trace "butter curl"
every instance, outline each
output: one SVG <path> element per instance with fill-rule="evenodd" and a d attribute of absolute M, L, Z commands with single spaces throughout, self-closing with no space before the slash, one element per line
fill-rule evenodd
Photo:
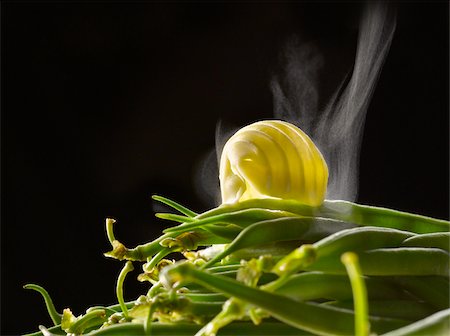
<path fill-rule="evenodd" d="M 226 142 L 221 156 L 219 176 L 223 203 L 233 203 L 255 198 L 270 198 L 293 199 L 308 205 L 315 206 L 321 205 L 325 197 L 328 178 L 328 169 L 325 161 L 319 150 L 308 136 L 297 127 L 287 122 L 276 120 L 266 120 L 253 123 L 239 130 Z"/>

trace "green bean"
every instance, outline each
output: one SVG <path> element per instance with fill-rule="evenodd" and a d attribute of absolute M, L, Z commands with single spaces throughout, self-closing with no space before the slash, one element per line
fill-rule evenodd
<path fill-rule="evenodd" d="M 368 315 L 367 292 L 365 284 L 358 261 L 358 256 L 352 252 L 346 252 L 341 257 L 341 261 L 344 265 L 347 271 L 350 281 L 353 294 L 354 309 L 355 315 L 355 336 L 369 336 L 370 330 L 369 318 Z"/>
<path fill-rule="evenodd" d="M 45 328 L 50 334 L 55 335 L 67 335 L 66 332 L 61 329 L 61 325 L 59 324 L 57 325 L 52 327 L 47 329 L 48 328 Z M 24 336 L 44 336 L 43 332 L 42 331 L 43 326 L 40 326 L 41 331 L 36 332 L 23 335 Z"/>
<path fill-rule="evenodd" d="M 211 265 L 221 259 L 238 250 L 249 247 L 281 241 L 285 241 L 305 239 L 308 240 L 312 238 L 316 239 L 325 237 L 329 234 L 349 227 L 346 223 L 336 221 L 328 219 L 305 217 L 285 217 L 269 220 L 261 221 L 253 224 L 245 228 L 224 251 L 218 254 L 206 263 L 204 267 Z"/>
<path fill-rule="evenodd" d="M 192 303 L 189 307 L 189 313 L 196 317 L 200 316 L 201 317 L 209 317 L 217 315 L 221 310 L 223 305 L 224 301 L 217 301 L 215 302 L 196 302 Z"/>
<path fill-rule="evenodd" d="M 276 293 L 288 296 L 294 299 L 304 301 L 321 299 L 336 300 L 348 300 L 352 299 L 352 292 L 349 280 L 346 275 L 331 274 L 320 272 L 304 272 L 297 274 L 291 275 L 280 287 L 275 290 Z M 388 282 L 381 279 L 370 277 L 365 277 L 365 281 L 367 288 L 369 300 L 392 299 L 405 298 L 405 295 L 396 287 Z"/>
<path fill-rule="evenodd" d="M 261 336 L 259 335 L 274 336 L 282 335 L 289 336 L 308 336 L 312 334 L 297 329 L 282 323 L 276 322 L 265 322 L 260 325 L 256 326 L 252 323 L 247 323 L 239 322 L 230 324 L 219 331 L 218 336 L 234 336 L 238 335 L 243 336 Z M 200 329 L 199 325 L 191 323 L 177 323 L 173 324 L 159 323 L 152 323 L 152 333 L 156 336 L 171 336 L 175 335 L 180 336 L 189 336 L 194 334 Z M 86 336 L 121 336 L 125 335 L 130 336 L 142 336 L 144 333 L 143 325 L 138 323 L 127 323 L 125 324 L 118 324 L 86 334 Z"/>
<path fill-rule="evenodd" d="M 155 254 L 151 260 L 145 264 L 144 265 L 144 270 L 148 272 L 149 272 L 165 257 L 173 251 L 169 248 L 166 247 L 162 249 L 156 254 Z"/>
<path fill-rule="evenodd" d="M 441 249 L 429 248 L 406 248 L 383 248 L 366 251 L 359 254 L 361 267 L 364 275 L 422 275 L 433 275 L 448 276 L 449 268 L 449 254 Z M 346 271 L 340 264 L 336 263 L 336 257 L 332 257 L 323 259 L 314 263 L 306 268 L 306 270 L 315 271 L 321 271 L 329 273 L 342 274 Z"/>
<path fill-rule="evenodd" d="M 128 319 L 128 309 L 125 303 L 123 296 L 123 285 L 126 275 L 130 272 L 134 270 L 134 268 L 131 262 L 127 261 L 124 266 L 119 275 L 116 286 L 116 294 L 122 311 L 126 319 L 127 317 Z"/>
<path fill-rule="evenodd" d="M 40 293 L 44 300 L 46 305 L 47 310 L 55 326 L 61 323 L 61 318 L 62 314 L 58 313 L 56 310 L 52 300 L 48 292 L 42 287 L 38 285 L 32 284 L 27 284 L 22 287 L 26 289 L 31 289 Z"/>
<path fill-rule="evenodd" d="M 240 233 L 242 229 L 238 226 L 233 224 L 225 224 L 227 225 L 219 224 L 209 224 L 202 227 L 203 230 L 207 231 L 216 236 L 224 239 L 224 243 L 228 243 L 234 239 Z"/>
<path fill-rule="evenodd" d="M 440 249 L 432 248 L 415 248 L 404 247 L 400 248 L 386 248 L 367 251 L 361 254 L 361 266 L 366 273 L 372 275 L 420 275 L 418 276 L 432 275 L 449 276 L 450 258 L 449 253 Z M 376 267 L 382 262 L 382 270 L 376 270 L 380 267 Z M 376 266 L 372 270 L 372 265 Z"/>
<path fill-rule="evenodd" d="M 251 209 L 246 209 L 230 213 L 220 214 L 217 216 L 202 218 L 196 218 L 196 221 L 191 223 L 186 223 L 166 229 L 162 232 L 167 233 L 175 232 L 180 233 L 192 230 L 192 229 L 199 228 L 207 224 L 214 224 L 218 223 L 233 224 L 238 226 L 244 228 L 251 224 L 261 221 L 266 220 L 287 217 L 293 217 L 297 215 L 285 211 L 265 209 L 261 208 L 253 208 Z"/>
<path fill-rule="evenodd" d="M 450 285 L 449 278 L 433 276 L 422 276 L 418 277 L 406 276 L 394 277 L 394 282 L 402 286 L 406 290 L 418 298 L 438 309 L 444 309 L 449 308 L 450 304 L 449 299 L 450 295 L 449 290 Z M 428 262 L 434 263 L 434 259 Z"/>
<path fill-rule="evenodd" d="M 175 214 L 169 213 L 157 213 L 156 212 L 155 217 L 166 220 L 181 223 L 190 223 L 196 220 L 191 217 L 189 217 Z"/>
<path fill-rule="evenodd" d="M 226 300 L 226 296 L 216 293 L 191 293 L 187 292 L 189 293 L 183 294 L 184 295 L 192 301 L 195 302 L 222 302 Z"/>
<path fill-rule="evenodd" d="M 203 268 L 213 264 L 229 255 L 231 253 L 241 249 L 257 245 L 279 241 L 300 239 L 304 233 L 308 230 L 313 220 L 310 218 L 297 218 L 287 217 L 270 220 L 262 221 L 251 225 L 243 230 L 227 248 L 220 253 L 216 255 L 205 264 Z M 279 230 L 281 226 L 284 230 Z"/>
<path fill-rule="evenodd" d="M 348 251 L 357 252 L 376 248 L 389 247 L 397 247 L 406 239 L 414 235 L 411 233 L 394 229 L 375 227 L 360 227 L 341 231 L 340 231 L 321 240 L 314 244 L 314 246 L 317 250 L 317 258 L 319 262 L 321 258 L 327 257 L 332 255 L 340 259 L 340 255 Z"/>
<path fill-rule="evenodd" d="M 166 268 L 161 276 L 161 280 L 168 286 L 183 279 L 188 279 L 200 284 L 205 287 L 239 299 L 261 308 L 269 313 L 275 318 L 285 323 L 297 328 L 321 335 L 348 335 L 354 333 L 353 320 L 353 314 L 349 311 L 334 309 L 321 305 L 296 301 L 287 297 L 246 286 L 239 282 L 228 278 L 210 274 L 194 268 L 190 263 L 179 263 Z M 407 322 L 393 319 L 378 318 L 370 320 L 375 332 L 385 332 L 397 328 L 406 324 Z"/>
<path fill-rule="evenodd" d="M 189 217 L 193 217 L 197 216 L 197 213 L 189 209 L 174 201 L 159 195 L 153 195 L 152 198 L 153 199 L 169 206 L 183 214 Z"/>
<path fill-rule="evenodd" d="M 301 270 L 316 270 L 321 271 L 330 269 L 337 269 L 339 274 L 343 274 L 345 270 L 341 264 L 339 259 L 342 254 L 349 251 L 357 253 L 364 250 L 382 247 L 394 247 L 399 245 L 407 238 L 413 235 L 412 233 L 393 229 L 374 227 L 359 227 L 340 231 L 325 238 L 308 247 L 310 257 L 314 259 L 313 265 L 309 268 L 305 268 L 304 259 L 305 245 L 288 254 L 275 265 L 273 272 L 281 276 L 287 272 L 292 273 Z"/>
<path fill-rule="evenodd" d="M 90 307 L 87 311 L 91 309 L 101 309 L 110 310 L 116 312 L 120 312 L 121 310 L 120 304 L 114 304 L 116 305 L 106 306 L 96 306 Z M 131 309 L 135 304 L 135 301 L 128 301 L 130 302 L 125 302 L 125 307 L 126 305 L 127 309 Z"/>
<path fill-rule="evenodd" d="M 369 300 L 369 315 L 374 316 L 396 318 L 405 320 L 416 321 L 424 318 L 436 312 L 436 309 L 434 309 L 425 303 L 411 300 Z M 334 301 L 326 304 L 334 305 L 332 306 L 353 310 L 353 301 Z"/>
<path fill-rule="evenodd" d="M 441 336 L 448 336 L 450 332 L 450 309 L 447 309 L 436 313 L 422 320 L 416 322 L 404 327 L 387 333 L 381 336 L 422 336 L 426 335 Z"/>
<path fill-rule="evenodd" d="M 234 264 L 224 265 L 209 267 L 208 270 L 211 273 L 215 273 L 227 271 L 233 270 L 236 271 L 241 267 L 240 263 L 236 263 Z"/>
<path fill-rule="evenodd" d="M 240 211 L 254 209 L 263 209 L 279 211 L 284 211 L 303 216 L 313 217 L 318 216 L 319 210 L 321 208 L 308 206 L 293 200 L 286 200 L 267 198 L 262 199 L 253 199 L 231 204 L 224 204 L 198 215 L 197 218 L 200 219 L 235 213 Z"/>
<path fill-rule="evenodd" d="M 379 226 L 386 227 L 419 233 L 446 232 L 450 231 L 450 224 L 448 221 L 389 209 L 385 208 L 361 205 L 345 201 L 324 201 L 323 205 L 319 207 L 313 207 L 302 204 L 294 200 L 270 199 L 253 199 L 234 204 L 226 204 L 206 212 L 198 216 L 198 218 L 204 218 L 246 209 L 255 208 L 264 208 L 274 210 L 280 210 L 289 212 L 304 216 L 309 216 L 331 218 L 364 226 Z"/>
<path fill-rule="evenodd" d="M 430 247 L 439 248 L 444 250 L 448 252 L 450 251 L 450 232 L 439 232 L 436 233 L 423 234 L 411 237 L 405 240 L 402 244 L 402 246 L 419 247 Z"/>
<path fill-rule="evenodd" d="M 298 246 L 305 244 L 310 242 L 300 241 L 284 241 L 267 244 L 241 249 L 231 254 L 222 260 L 221 263 L 228 262 L 238 262 L 243 259 L 248 260 L 253 258 L 257 258 L 262 255 L 271 255 L 275 261 L 289 253 Z"/>
<path fill-rule="evenodd" d="M 325 201 L 320 210 L 321 215 L 355 223 L 361 225 L 380 226 L 419 233 L 446 232 L 450 231 L 450 223 L 445 220 L 441 220 L 415 214 L 408 213 L 385 208 L 361 205 L 345 201 Z"/>

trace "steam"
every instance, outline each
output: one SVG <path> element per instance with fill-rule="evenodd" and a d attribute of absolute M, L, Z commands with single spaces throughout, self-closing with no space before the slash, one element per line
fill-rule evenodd
<path fill-rule="evenodd" d="M 271 85 L 274 101 L 274 117 L 295 124 L 310 136 L 322 152 L 329 167 L 329 181 L 326 199 L 356 200 L 358 189 L 358 171 L 360 147 L 367 108 L 394 34 L 396 23 L 395 12 L 384 3 L 369 3 L 365 8 L 361 19 L 354 66 L 347 79 L 342 81 L 326 108 L 320 110 L 318 102 L 319 95 L 318 84 L 320 71 L 324 61 L 316 47 L 310 44 L 303 44 L 297 39 L 290 40 L 284 53 L 285 70 L 283 75 L 273 78 Z M 195 181 L 199 196 L 207 203 L 215 202 L 220 204 L 220 196 L 218 180 L 218 163 L 224 143 L 236 131 L 229 127 L 225 127 L 219 122 L 216 129 L 216 150 L 208 153 L 197 167 Z"/>
<path fill-rule="evenodd" d="M 356 56 L 353 71 L 347 85 L 342 84 L 329 103 L 323 111 L 319 111 L 318 104 L 318 74 L 322 63 L 322 59 L 316 49 L 309 45 L 298 45 L 295 41 L 290 43 L 286 50 L 286 71 L 283 78 L 274 78 L 271 84 L 274 100 L 274 113 L 276 118 L 282 119 L 297 125 L 309 135 L 321 150 L 329 167 L 329 182 L 327 194 L 327 199 L 343 199 L 352 201 L 356 200 L 358 189 L 358 170 L 360 146 L 367 108 L 382 66 L 390 46 L 395 28 L 396 22 L 394 13 L 384 4 L 371 4 L 366 7 L 361 19 Z"/>

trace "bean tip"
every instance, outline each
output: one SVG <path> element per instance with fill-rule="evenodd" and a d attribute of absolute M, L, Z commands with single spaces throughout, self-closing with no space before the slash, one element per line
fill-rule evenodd
<path fill-rule="evenodd" d="M 356 253 L 352 252 L 346 252 L 341 255 L 341 262 L 344 264 L 350 264 L 357 263 L 358 261 L 358 257 Z"/>

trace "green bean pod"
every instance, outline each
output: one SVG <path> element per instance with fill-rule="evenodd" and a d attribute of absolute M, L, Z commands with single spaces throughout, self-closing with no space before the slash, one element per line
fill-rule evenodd
<path fill-rule="evenodd" d="M 269 198 L 265 199 L 252 199 L 233 204 L 224 204 L 219 207 L 206 212 L 197 217 L 204 218 L 221 214 L 253 208 L 264 208 L 274 210 L 280 210 L 289 212 L 304 216 L 325 217 L 352 223 L 362 226 L 374 226 L 385 227 L 418 233 L 446 232 L 450 232 L 450 225 L 449 221 L 409 213 L 385 208 L 362 205 L 345 201 L 335 201 L 325 200 L 321 206 L 317 207 L 313 207 L 302 204 L 294 200 L 289 200 Z"/>
<path fill-rule="evenodd" d="M 307 217 L 286 217 L 269 220 L 261 221 L 253 224 L 242 230 L 240 234 L 229 244 L 225 250 L 218 254 L 208 262 L 205 266 L 211 265 L 232 253 L 241 249 L 281 241 L 304 240 L 317 240 L 325 237 L 331 233 L 351 227 L 349 224 L 328 219 Z"/>
<path fill-rule="evenodd" d="M 194 229 L 200 228 L 208 224 L 216 224 L 220 223 L 225 224 L 233 224 L 238 226 L 244 228 L 251 224 L 262 221 L 267 220 L 286 217 L 292 217 L 296 216 L 295 214 L 280 210 L 275 210 L 260 208 L 252 208 L 250 209 L 245 209 L 229 213 L 218 214 L 217 216 L 209 216 L 204 218 L 200 216 L 196 217 L 196 221 L 181 224 L 177 226 L 166 229 L 162 232 L 167 233 L 175 232 L 180 233 L 190 231 Z"/>
<path fill-rule="evenodd" d="M 333 255 L 340 258 L 340 255 L 348 251 L 356 252 L 385 247 L 397 247 L 406 239 L 413 236 L 413 234 L 408 232 L 394 229 L 375 227 L 360 227 L 341 231 L 340 231 L 321 240 L 314 244 L 317 251 L 317 259 L 318 259 Z"/>
<path fill-rule="evenodd" d="M 307 332 L 302 331 L 285 324 L 277 322 L 264 322 L 257 326 L 249 322 L 235 322 L 223 328 L 219 331 L 218 336 L 261 336 L 259 335 L 276 336 L 282 335 L 289 336 L 308 336 L 313 335 Z M 159 336 L 193 336 L 202 326 L 192 323 L 178 323 L 170 324 L 157 322 L 151 324 L 151 329 L 152 335 Z M 142 324 L 136 323 L 124 323 L 115 325 L 86 334 L 86 336 L 140 336 L 144 335 L 144 328 Z"/>
<path fill-rule="evenodd" d="M 396 277 L 392 280 L 413 295 L 438 309 L 446 309 L 450 307 L 449 296 L 450 298 L 450 283 L 448 277 L 428 276 L 419 276 L 415 277 L 409 276 L 403 276 L 399 277 Z"/>
<path fill-rule="evenodd" d="M 428 247 L 439 248 L 448 252 L 450 251 L 450 232 L 438 232 L 436 233 L 423 234 L 407 238 L 402 244 L 402 246 L 409 247 Z"/>
<path fill-rule="evenodd" d="M 329 267 L 334 268 L 338 268 L 340 274 L 344 273 L 344 268 L 341 264 L 340 257 L 343 253 L 351 251 L 356 253 L 370 249 L 385 247 L 393 247 L 398 246 L 406 239 L 414 235 L 408 232 L 392 229 L 375 227 L 359 227 L 357 228 L 343 230 L 329 236 L 315 243 L 309 248 L 310 252 L 314 252 L 314 268 L 308 268 L 308 270 L 316 270 L 320 271 L 327 270 Z M 305 246 L 301 246 L 293 251 L 280 260 L 273 270 L 276 274 L 283 275 L 289 268 L 289 272 L 301 270 L 305 266 L 299 265 L 294 267 L 293 265 L 297 264 L 296 260 L 302 255 L 301 251 Z"/>
<path fill-rule="evenodd" d="M 444 276 L 449 276 L 449 254 L 441 249 L 429 248 L 423 248 L 404 247 L 400 248 L 383 248 L 370 250 L 359 253 L 361 269 L 364 275 L 387 276 L 415 275 L 421 276 L 433 275 Z M 318 261 L 305 268 L 308 270 L 339 274 L 344 274 L 345 268 L 336 262 L 337 257 L 333 256 Z"/>
<path fill-rule="evenodd" d="M 354 333 L 354 317 L 353 313 L 346 310 L 335 309 L 321 305 L 297 301 L 281 295 L 263 291 L 259 289 L 246 286 L 239 282 L 228 278 L 210 274 L 197 269 L 192 265 L 188 263 L 179 263 L 172 266 L 167 267 L 162 274 L 161 279 L 165 285 L 171 287 L 171 285 L 181 280 L 188 279 L 200 284 L 209 289 L 220 292 L 256 306 L 270 313 L 274 318 L 294 327 L 320 335 L 349 335 Z M 381 318 L 372 318 L 371 323 L 372 329 L 377 332 L 386 332 L 401 327 L 407 323 L 401 320 Z"/>
<path fill-rule="evenodd" d="M 416 322 L 404 327 L 387 333 L 381 336 L 422 336 L 426 335 L 441 336 L 448 336 L 450 333 L 450 309 L 447 309 L 436 313 L 422 320 Z"/>
<path fill-rule="evenodd" d="M 372 316 L 395 318 L 406 320 L 415 321 L 422 319 L 435 313 L 437 310 L 422 302 L 410 300 L 398 300 L 385 299 L 381 300 L 369 300 L 369 314 Z M 352 299 L 347 301 L 338 301 L 326 303 L 336 307 L 353 310 L 353 303 Z"/>
<path fill-rule="evenodd" d="M 279 287 L 274 291 L 278 294 L 282 294 L 291 298 L 304 301 L 321 299 L 334 300 L 352 300 L 352 290 L 348 276 L 344 275 L 330 274 L 319 272 L 302 272 L 304 273 L 294 274 Z M 364 278 L 367 289 L 369 300 L 388 300 L 404 298 L 407 296 L 399 288 L 384 280 L 371 277 Z"/>

